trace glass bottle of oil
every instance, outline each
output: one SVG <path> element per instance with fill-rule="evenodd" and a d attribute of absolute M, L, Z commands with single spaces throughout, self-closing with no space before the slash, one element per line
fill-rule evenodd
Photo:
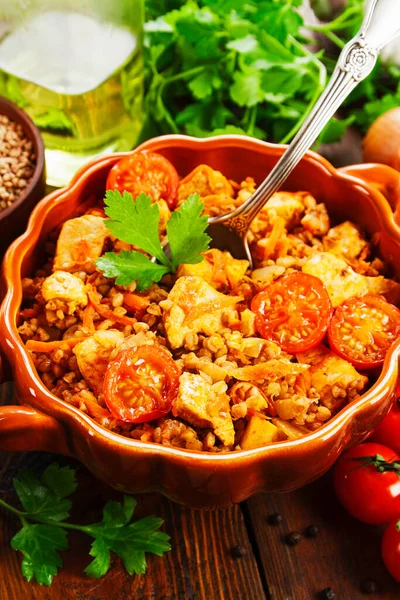
<path fill-rule="evenodd" d="M 58 186 L 66 184 L 77 169 L 91 158 L 111 152 L 130 150 L 134 145 L 142 125 L 142 52 L 143 0 L 27 0 L 0 0 L 0 91 L 22 106 L 41 129 L 45 143 L 48 184 Z"/>

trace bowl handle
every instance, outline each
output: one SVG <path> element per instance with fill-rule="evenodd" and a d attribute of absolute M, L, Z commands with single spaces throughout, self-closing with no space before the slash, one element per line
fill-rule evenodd
<path fill-rule="evenodd" d="M 353 176 L 362 180 L 376 188 L 383 194 L 388 201 L 394 213 L 394 217 L 397 224 L 400 225 L 400 172 L 387 165 L 375 163 L 365 163 L 367 164 L 354 165 L 343 167 L 337 170 L 343 173 Z"/>
<path fill-rule="evenodd" d="M 72 453 L 68 446 L 64 430 L 61 424 L 52 417 L 41 412 L 27 405 L 0 406 L 0 451 L 47 451 L 71 456 Z"/>

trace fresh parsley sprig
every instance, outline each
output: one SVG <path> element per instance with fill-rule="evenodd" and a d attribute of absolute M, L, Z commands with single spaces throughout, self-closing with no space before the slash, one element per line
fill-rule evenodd
<path fill-rule="evenodd" d="M 20 510 L 0 499 L 0 506 L 18 516 L 23 526 L 11 540 L 11 547 L 23 553 L 22 572 L 27 581 L 35 579 L 39 584 L 49 586 L 63 563 L 59 552 L 68 549 L 68 530 L 78 530 L 94 538 L 91 547 L 90 554 L 94 559 L 85 570 L 90 577 L 98 578 L 106 574 L 110 566 L 110 552 L 114 552 L 121 558 L 129 575 L 146 573 L 145 552 L 160 556 L 171 549 L 168 534 L 158 531 L 164 521 L 154 517 L 147 517 L 132 523 L 136 501 L 132 496 L 124 496 L 123 504 L 110 500 L 104 507 L 102 521 L 89 525 L 79 525 L 68 522 L 72 501 L 67 497 L 74 492 L 77 486 L 74 470 L 68 467 L 60 467 L 56 464 L 51 464 L 45 471 L 40 478 L 30 470 L 21 470 L 18 476 L 13 480 L 14 486 L 24 510 Z"/>
<path fill-rule="evenodd" d="M 118 190 L 108 190 L 105 199 L 105 211 L 109 219 L 105 221 L 106 226 L 115 237 L 138 248 L 156 258 L 158 262 L 153 262 L 143 253 L 135 250 L 131 251 L 124 250 L 119 253 L 108 252 L 97 260 L 96 266 L 106 277 L 115 278 L 118 285 L 128 285 L 136 280 L 138 292 L 147 289 L 154 282 L 158 282 L 166 273 L 175 273 L 181 263 L 195 264 L 203 260 L 202 252 L 208 249 L 210 238 L 205 232 L 207 225 L 207 216 L 201 216 L 204 206 L 197 194 L 192 194 L 171 216 L 167 224 L 167 234 L 171 252 L 171 260 L 167 257 L 161 245 L 158 231 L 160 216 L 158 204 L 152 202 L 150 198 L 143 193 L 134 200 L 131 194 L 125 191 L 122 195 Z"/>

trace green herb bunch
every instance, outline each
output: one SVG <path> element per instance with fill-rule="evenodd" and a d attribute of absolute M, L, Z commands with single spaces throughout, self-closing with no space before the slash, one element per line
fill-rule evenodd
<path fill-rule="evenodd" d="M 349 0 L 346 9 L 330 22 L 306 27 L 299 10 L 303 0 L 206 0 L 180 2 L 173 0 L 146 0 L 147 20 L 145 27 L 146 96 L 145 105 L 147 125 L 142 134 L 143 138 L 162 133 L 178 132 L 201 137 L 223 133 L 241 133 L 276 142 L 289 142 L 299 128 L 326 84 L 335 64 L 338 52 L 359 28 L 363 17 L 363 0 Z M 321 137 L 319 142 L 332 142 L 341 137 L 353 121 L 364 131 L 378 115 L 400 104 L 399 69 L 378 65 L 370 77 L 357 88 L 345 107 L 342 120 L 332 120 Z"/>
<path fill-rule="evenodd" d="M 124 496 L 123 504 L 110 500 L 104 507 L 102 521 L 85 526 L 68 522 L 72 503 L 68 497 L 74 492 L 77 486 L 74 470 L 68 467 L 60 467 L 56 464 L 51 464 L 44 472 L 40 478 L 31 470 L 21 470 L 13 481 L 14 486 L 24 510 L 20 510 L 0 499 L 0 507 L 15 514 L 21 521 L 22 527 L 14 536 L 11 541 L 12 548 L 21 552 L 23 556 L 21 568 L 24 576 L 28 581 L 35 579 L 40 584 L 49 586 L 63 563 L 59 552 L 68 550 L 68 529 L 82 532 L 93 538 L 90 554 L 94 559 L 85 569 L 86 574 L 97 579 L 106 574 L 110 567 L 110 551 L 119 556 L 129 574 L 143 574 L 146 570 L 146 560 L 145 553 L 152 553 L 160 556 L 171 549 L 168 534 L 158 531 L 164 521 L 154 517 L 146 517 L 132 523 L 136 502 L 132 496 Z"/>

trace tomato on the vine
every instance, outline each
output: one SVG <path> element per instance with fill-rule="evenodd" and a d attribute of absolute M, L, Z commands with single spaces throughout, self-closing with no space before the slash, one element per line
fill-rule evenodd
<path fill-rule="evenodd" d="M 125 191 L 130 192 L 135 198 L 142 192 L 149 196 L 154 202 L 161 199 L 165 200 L 171 210 L 175 207 L 177 199 L 177 191 L 179 184 L 179 176 L 174 166 L 163 156 L 153 152 L 135 152 L 134 154 L 125 157 L 118 161 L 111 169 L 108 175 L 106 185 L 106 189 L 116 189 L 122 193 Z"/>
<path fill-rule="evenodd" d="M 140 423 L 160 418 L 169 412 L 178 393 L 180 370 L 170 354 L 164 347 L 153 344 L 123 350 L 107 367 L 104 383 L 104 397 L 107 407 L 115 418 L 132 423 Z"/>
<path fill-rule="evenodd" d="M 386 529 L 382 540 L 381 551 L 383 560 L 387 569 L 394 578 L 400 583 L 400 525 L 399 518 L 394 519 Z"/>
<path fill-rule="evenodd" d="M 322 340 L 327 330 L 332 313 L 331 303 L 327 292 L 321 280 L 315 276 L 300 272 L 295 272 L 277 279 L 254 297 L 251 304 L 251 309 L 256 315 L 255 324 L 260 335 L 266 339 L 276 342 L 283 350 L 291 354 L 304 352 L 318 345 Z"/>
<path fill-rule="evenodd" d="M 340 501 L 350 514 L 359 520 L 367 523 L 380 525 L 385 524 L 396 518 L 400 518 L 400 457 L 392 450 L 386 446 L 379 444 L 367 442 L 344 452 L 335 465 L 334 470 L 334 485 L 336 493 Z"/>
<path fill-rule="evenodd" d="M 400 455 L 400 404 L 398 399 L 384 418 L 369 438 L 369 441 L 386 445 L 394 450 L 398 454 Z"/>

